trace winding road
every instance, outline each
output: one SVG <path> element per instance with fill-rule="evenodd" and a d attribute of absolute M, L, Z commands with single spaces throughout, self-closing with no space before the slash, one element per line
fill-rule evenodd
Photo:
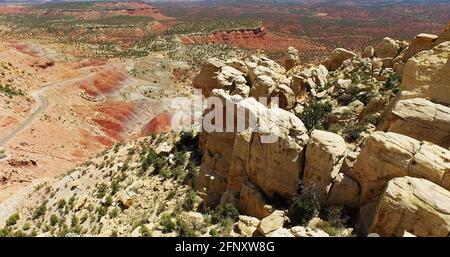
<path fill-rule="evenodd" d="M 24 130 L 34 122 L 48 107 L 48 98 L 44 95 L 45 91 L 58 85 L 67 83 L 85 78 L 93 74 L 83 74 L 76 77 L 55 82 L 46 84 L 38 90 L 33 92 L 31 95 L 35 100 L 38 105 L 33 112 L 30 117 L 20 123 L 20 125 L 7 135 L 0 139 L 0 148 L 4 147 L 8 142 Z"/>

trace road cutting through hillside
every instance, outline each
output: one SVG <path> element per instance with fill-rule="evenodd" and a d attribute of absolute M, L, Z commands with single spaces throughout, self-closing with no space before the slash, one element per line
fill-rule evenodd
<path fill-rule="evenodd" d="M 30 117 L 25 120 L 15 129 L 8 135 L 0 139 L 0 148 L 2 148 L 12 139 L 24 130 L 36 120 L 40 115 L 42 113 L 47 109 L 48 105 L 48 100 L 44 94 L 48 89 L 53 88 L 58 85 L 75 81 L 80 80 L 92 75 L 93 74 L 83 74 L 70 79 L 67 79 L 47 84 L 46 83 L 43 87 L 36 91 L 32 92 L 31 96 L 33 97 L 38 105 L 33 112 Z"/>

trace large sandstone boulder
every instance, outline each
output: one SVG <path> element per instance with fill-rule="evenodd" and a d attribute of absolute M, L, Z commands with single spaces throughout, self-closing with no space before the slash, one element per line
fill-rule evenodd
<path fill-rule="evenodd" d="M 225 113 L 225 116 L 234 114 L 233 132 L 216 132 L 206 133 L 205 152 L 200 169 L 200 173 L 195 182 L 196 189 L 203 193 L 206 206 L 214 206 L 220 203 L 233 202 L 253 215 L 259 217 L 267 217 L 267 210 L 272 210 L 266 206 L 265 200 L 275 196 L 290 198 L 294 192 L 298 180 L 302 172 L 304 151 L 308 136 L 307 131 L 300 119 L 290 112 L 277 108 L 268 108 L 253 98 L 242 99 L 230 96 L 223 91 L 215 89 L 212 93 L 224 101 L 224 105 L 231 104 L 235 110 L 233 114 Z M 245 188 L 242 187 L 247 180 Z"/>
<path fill-rule="evenodd" d="M 446 148 L 450 148 L 450 108 L 442 105 L 436 104 L 422 98 L 413 98 L 415 99 L 400 100 L 396 105 L 388 117 L 380 125 L 379 130 L 388 131 L 406 135 L 422 141 L 428 141 Z"/>
<path fill-rule="evenodd" d="M 300 63 L 298 52 L 298 50 L 293 47 L 289 47 L 286 55 L 283 60 L 284 66 L 286 70 L 289 70 Z"/>
<path fill-rule="evenodd" d="M 338 174 L 345 156 L 346 150 L 346 144 L 344 139 L 339 135 L 330 132 L 315 130 L 311 134 L 310 139 L 308 142 L 306 150 L 305 165 L 303 180 L 306 185 L 316 191 L 317 194 L 322 205 L 325 205 L 328 193 L 334 179 Z"/>
<path fill-rule="evenodd" d="M 415 37 L 403 55 L 402 60 L 405 63 L 410 58 L 419 52 L 423 51 L 424 50 L 428 50 L 432 48 L 434 44 L 438 37 L 437 35 L 423 33 L 416 35 Z"/>
<path fill-rule="evenodd" d="M 358 182 L 354 179 L 348 175 L 341 173 L 339 173 L 335 178 L 329 191 L 327 199 L 326 206 L 345 206 L 353 208 L 357 208 L 359 206 L 360 192 L 360 187 Z"/>
<path fill-rule="evenodd" d="M 329 70 L 333 71 L 339 68 L 345 60 L 350 59 L 357 56 L 356 55 L 355 53 L 342 48 L 336 48 L 329 59 L 325 61 L 324 66 Z"/>
<path fill-rule="evenodd" d="M 401 44 L 397 41 L 391 38 L 387 37 L 385 37 L 375 48 L 375 54 L 374 52 L 375 57 L 382 58 L 390 58 L 392 59 L 397 56 L 397 55 L 400 51 L 401 47 Z"/>
<path fill-rule="evenodd" d="M 447 190 L 427 180 L 409 177 L 402 177 L 391 180 L 388 184 L 385 190 L 378 198 L 363 206 L 360 211 L 359 232 L 363 235 L 370 233 L 376 233 L 382 236 L 402 236 L 407 232 L 411 233 L 417 236 L 438 236 L 445 237 L 449 236 L 450 230 L 450 192 Z"/>
<path fill-rule="evenodd" d="M 211 96 L 213 89 L 222 89 L 229 93 L 233 92 L 236 87 L 241 88 L 245 87 L 247 82 L 245 78 L 245 74 L 238 70 L 230 66 L 228 66 L 223 62 L 214 58 L 212 58 L 205 62 L 202 66 L 200 73 L 194 78 L 193 83 L 194 88 L 201 89 L 203 94 L 207 97 Z"/>
<path fill-rule="evenodd" d="M 361 191 L 360 203 L 364 204 L 378 196 L 382 191 L 388 181 L 394 178 L 406 176 L 424 178 L 450 190 L 450 151 L 427 142 L 420 142 L 412 138 L 399 134 L 390 132 L 386 133 L 378 131 L 372 134 L 367 139 L 352 170 L 349 175 L 360 183 Z"/>
<path fill-rule="evenodd" d="M 417 97 L 426 98 L 433 102 L 445 105 L 450 105 L 450 64 L 449 60 L 450 56 L 450 42 L 444 42 L 431 50 L 420 52 L 408 60 L 403 70 L 401 89 L 409 92 L 403 92 L 402 97 L 413 98 Z"/>
<path fill-rule="evenodd" d="M 265 218 L 261 220 L 262 221 L 258 224 L 257 229 L 262 235 L 266 235 L 278 229 L 283 228 L 284 223 L 288 220 L 286 216 L 285 215 L 284 211 L 281 211 L 277 210 Z"/>

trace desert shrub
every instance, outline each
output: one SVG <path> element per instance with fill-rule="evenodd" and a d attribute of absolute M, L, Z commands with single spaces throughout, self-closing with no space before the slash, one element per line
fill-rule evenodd
<path fill-rule="evenodd" d="M 369 115 L 366 119 L 366 122 L 372 124 L 376 126 L 378 124 L 379 120 L 379 116 L 375 114 L 373 114 Z"/>
<path fill-rule="evenodd" d="M 6 221 L 6 225 L 8 226 L 12 226 L 16 224 L 19 219 L 19 214 L 17 213 L 12 214 L 11 217 L 10 215 Z"/>
<path fill-rule="evenodd" d="M 167 168 L 163 168 L 159 170 L 159 175 L 165 179 L 168 179 L 172 177 L 172 175 L 171 171 Z"/>
<path fill-rule="evenodd" d="M 300 116 L 300 118 L 303 122 L 305 126 L 308 130 L 317 129 L 323 129 L 323 124 L 326 117 L 332 110 L 332 105 L 328 102 L 323 103 L 321 102 L 312 102 L 306 107 L 305 107 L 304 111 Z"/>
<path fill-rule="evenodd" d="M 32 218 L 35 219 L 39 218 L 45 214 L 47 209 L 46 205 L 47 203 L 47 201 L 43 201 L 36 209 L 33 213 Z"/>
<path fill-rule="evenodd" d="M 238 210 L 233 204 L 229 203 L 226 204 L 217 206 L 214 210 L 213 210 L 209 212 L 212 225 L 213 224 L 217 224 L 224 221 L 228 218 L 233 219 L 231 220 L 236 220 L 239 215 L 239 211 Z"/>
<path fill-rule="evenodd" d="M 50 224 L 51 226 L 55 226 L 59 221 L 58 216 L 54 214 L 52 214 L 50 218 Z"/>
<path fill-rule="evenodd" d="M 148 228 L 147 226 L 143 225 L 141 225 L 140 228 L 140 233 L 142 237 L 151 237 L 151 232 Z"/>
<path fill-rule="evenodd" d="M 163 214 L 160 221 L 160 225 L 162 226 L 162 232 L 164 233 L 168 233 L 173 231 L 176 229 L 176 225 L 172 220 L 172 215 L 165 213 L 167 214 Z"/>
<path fill-rule="evenodd" d="M 107 214 L 108 210 L 108 208 L 103 206 L 101 206 L 97 208 L 97 216 L 98 214 L 97 219 L 99 220 L 104 216 Z"/>
<path fill-rule="evenodd" d="M 305 186 L 302 184 L 299 185 L 298 193 L 293 197 L 292 202 L 289 208 L 289 215 L 291 220 L 293 224 L 298 224 L 303 225 L 305 224 L 319 213 L 320 208 L 320 204 L 317 195 L 314 190 L 310 187 Z"/>
<path fill-rule="evenodd" d="M 115 207 L 117 208 L 113 208 L 109 213 L 109 217 L 112 219 L 117 217 L 119 213 L 119 208 Z"/>
<path fill-rule="evenodd" d="M 330 124 L 330 125 L 328 129 L 328 131 L 338 134 L 341 131 L 342 127 L 342 126 L 337 123 L 334 123 Z"/>
<path fill-rule="evenodd" d="M 398 87 L 401 82 L 401 75 L 397 73 L 393 73 L 392 75 L 388 77 L 384 85 L 384 88 L 387 90 L 392 90 Z"/>
<path fill-rule="evenodd" d="M 57 204 L 57 208 L 60 209 L 64 208 L 66 204 L 66 203 L 65 199 L 60 199 Z"/>
<path fill-rule="evenodd" d="M 112 205 L 113 201 L 112 197 L 110 195 L 106 197 L 105 202 L 105 206 L 109 206 L 108 207 Z"/>
<path fill-rule="evenodd" d="M 195 230 L 188 225 L 180 216 L 177 216 L 176 219 L 177 231 L 179 236 L 182 237 L 192 237 L 196 235 L 195 232 Z"/>
<path fill-rule="evenodd" d="M 25 223 L 22 227 L 22 228 L 24 231 L 28 231 L 31 227 L 31 226 L 29 223 Z"/>
<path fill-rule="evenodd" d="M 107 189 L 107 188 L 106 184 L 102 183 L 97 186 L 97 192 L 96 194 L 97 198 L 101 199 L 101 198 L 105 197 Z"/>
<path fill-rule="evenodd" d="M 336 98 L 336 99 L 341 106 L 346 106 L 350 104 L 352 100 L 352 96 L 344 93 L 345 94 L 342 94 Z"/>
<path fill-rule="evenodd" d="M 186 210 L 192 210 L 196 202 L 196 193 L 193 191 L 189 191 L 186 196 L 185 200 L 183 204 L 183 209 Z"/>
<path fill-rule="evenodd" d="M 175 144 L 175 148 L 180 152 L 183 152 L 187 150 L 191 150 L 196 147 L 195 146 L 197 142 L 197 138 L 194 135 L 192 131 L 182 131 L 180 135 L 180 140 Z"/>
<path fill-rule="evenodd" d="M 364 129 L 360 126 L 356 125 L 356 126 L 347 127 L 344 131 L 344 138 L 349 142 L 354 142 L 359 138 L 361 133 L 363 130 Z"/>
<path fill-rule="evenodd" d="M 322 216 L 323 222 L 321 222 L 316 226 L 327 233 L 331 236 L 340 236 L 342 235 L 342 231 L 346 228 L 346 224 L 348 221 L 348 217 L 345 217 L 344 213 L 342 208 L 334 208 L 330 209 L 326 209 L 321 216 Z"/>

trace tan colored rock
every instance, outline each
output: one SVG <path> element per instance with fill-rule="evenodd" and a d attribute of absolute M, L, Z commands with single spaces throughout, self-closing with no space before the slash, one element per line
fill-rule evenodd
<path fill-rule="evenodd" d="M 203 94 L 207 97 L 211 96 L 213 89 L 222 89 L 229 93 L 235 90 L 236 85 L 237 86 L 241 87 L 247 83 L 245 78 L 245 74 L 238 70 L 232 67 L 227 65 L 218 59 L 213 58 L 206 61 L 203 65 L 199 74 L 194 78 L 193 83 L 194 88 L 201 89 Z"/>
<path fill-rule="evenodd" d="M 300 63 L 298 52 L 298 50 L 293 47 L 289 47 L 286 55 L 283 60 L 284 66 L 286 70 L 289 70 Z"/>
<path fill-rule="evenodd" d="M 306 228 L 301 226 L 295 226 L 290 229 L 292 233 L 295 237 L 329 237 L 329 234 L 319 229 L 314 229 L 307 227 Z"/>
<path fill-rule="evenodd" d="M 406 63 L 409 58 L 410 58 L 419 52 L 423 51 L 424 50 L 430 50 L 433 46 L 438 37 L 437 35 L 428 34 L 424 33 L 420 33 L 422 34 L 419 34 L 414 38 L 409 46 L 406 50 L 402 58 L 402 61 Z"/>
<path fill-rule="evenodd" d="M 273 93 L 277 88 L 277 83 L 269 76 L 263 75 L 259 75 L 261 76 L 256 77 L 250 91 L 250 96 L 256 98 L 257 100 L 261 97 L 268 97 L 272 95 Z"/>
<path fill-rule="evenodd" d="M 303 101 L 307 96 L 308 90 L 306 82 L 306 80 L 304 77 L 296 75 L 295 75 L 293 76 L 292 77 L 291 84 L 290 86 L 295 96 L 297 101 Z"/>
<path fill-rule="evenodd" d="M 450 148 L 450 108 L 442 105 L 436 104 L 422 98 L 413 98 L 415 99 L 400 100 L 396 105 L 388 117 L 386 121 L 381 124 L 379 128 L 381 130 L 393 132 L 406 135 L 422 141 L 428 141 L 446 148 Z"/>
<path fill-rule="evenodd" d="M 260 222 L 260 220 L 254 217 L 247 216 L 243 215 L 239 215 L 237 225 L 240 233 L 245 236 L 249 237 L 253 236 L 254 233 L 257 229 L 257 227 Z"/>
<path fill-rule="evenodd" d="M 294 236 L 289 229 L 284 228 L 280 228 L 267 234 L 266 237 L 294 237 Z"/>
<path fill-rule="evenodd" d="M 284 223 L 287 221 L 284 211 L 281 211 L 277 210 L 265 218 L 261 220 L 262 221 L 258 224 L 257 229 L 262 235 L 266 235 L 280 228 L 283 228 Z"/>
<path fill-rule="evenodd" d="M 372 58 L 374 56 L 375 50 L 372 46 L 369 46 L 365 48 L 362 53 L 361 57 L 364 58 Z"/>
<path fill-rule="evenodd" d="M 375 47 L 375 51 L 374 55 L 379 58 L 388 58 L 392 59 L 397 56 L 401 49 L 401 44 L 397 41 L 391 38 L 387 37 L 386 37 Z"/>
<path fill-rule="evenodd" d="M 240 102 L 237 106 L 238 111 L 242 110 L 250 116 L 256 117 L 258 128 L 257 132 L 248 129 L 242 132 L 236 134 L 236 140 L 234 145 L 228 181 L 228 189 L 236 192 L 240 192 L 244 181 L 248 180 L 260 189 L 266 197 L 271 197 L 275 194 L 289 198 L 295 190 L 296 184 L 302 171 L 303 163 L 302 153 L 308 139 L 307 131 L 300 119 L 293 114 L 284 110 L 276 108 L 268 109 L 251 97 Z"/>
<path fill-rule="evenodd" d="M 233 132 L 214 132 L 207 134 L 206 139 L 205 152 L 201 163 L 199 175 L 196 177 L 195 184 L 195 189 L 200 191 L 206 193 L 206 197 L 204 200 L 204 204 L 209 207 L 214 207 L 219 204 L 227 185 L 228 174 L 233 148 L 235 136 Z"/>
<path fill-rule="evenodd" d="M 211 91 L 213 88 L 217 88 L 217 76 L 221 69 L 221 68 L 225 66 L 225 64 L 221 61 L 220 60 L 215 58 L 212 58 L 203 64 L 200 73 L 194 78 L 193 83 L 194 88 L 202 89 L 202 91 L 205 96 L 209 95 Z"/>
<path fill-rule="evenodd" d="M 406 231 L 417 236 L 440 236 L 445 237 L 449 235 L 450 229 L 450 192 L 447 190 L 427 180 L 409 177 L 402 177 L 391 180 L 388 184 L 386 189 L 380 197 L 362 207 L 360 213 L 359 230 L 362 235 L 370 233 L 377 233 L 382 236 L 403 236 Z"/>
<path fill-rule="evenodd" d="M 119 200 L 120 200 L 122 204 L 128 208 L 132 206 L 135 201 L 135 198 L 132 193 L 127 191 L 128 190 L 125 190 L 118 193 Z"/>
<path fill-rule="evenodd" d="M 420 142 L 412 138 L 399 134 L 390 132 L 386 133 L 378 131 L 372 134 L 367 139 L 350 174 L 348 174 L 359 182 L 361 189 L 361 194 L 360 203 L 363 204 L 373 199 L 379 195 L 389 180 L 398 177 L 409 176 L 423 178 L 427 179 L 450 190 L 450 151 L 430 143 Z"/>
<path fill-rule="evenodd" d="M 204 222 L 203 214 L 202 213 L 190 211 L 191 212 L 183 212 L 182 211 L 181 216 L 183 220 L 187 224 L 192 228 L 197 229 L 201 228 Z"/>
<path fill-rule="evenodd" d="M 340 67 L 345 60 L 350 59 L 357 56 L 356 55 L 356 54 L 352 52 L 342 48 L 336 48 L 329 59 L 325 61 L 324 65 L 328 70 L 333 71 Z"/>
<path fill-rule="evenodd" d="M 333 183 L 329 191 L 327 200 L 326 205 L 329 206 L 345 206 L 355 208 L 359 207 L 360 188 L 359 183 L 355 180 L 349 176 L 341 173 L 339 173 L 334 179 Z"/>
<path fill-rule="evenodd" d="M 329 132 L 317 130 L 314 130 L 311 135 L 306 148 L 305 166 L 303 178 L 304 183 L 316 191 L 322 205 L 325 205 L 328 193 L 334 178 L 336 177 L 340 169 L 346 153 L 346 144 L 344 139 L 339 135 Z"/>
<path fill-rule="evenodd" d="M 450 62 L 448 61 L 450 57 L 450 42 L 444 42 L 430 50 L 420 52 L 413 57 L 409 59 L 404 68 L 402 80 L 401 89 L 405 91 L 409 91 L 409 94 L 403 94 L 403 96 L 408 96 L 408 98 L 426 98 L 433 102 L 445 105 L 450 105 L 450 75 Z"/>
<path fill-rule="evenodd" d="M 260 219 L 264 218 L 270 215 L 273 211 L 272 207 L 266 203 L 266 199 L 264 195 L 259 188 L 250 182 L 245 182 L 240 192 L 240 205 L 243 212 L 251 216 L 256 217 Z"/>

